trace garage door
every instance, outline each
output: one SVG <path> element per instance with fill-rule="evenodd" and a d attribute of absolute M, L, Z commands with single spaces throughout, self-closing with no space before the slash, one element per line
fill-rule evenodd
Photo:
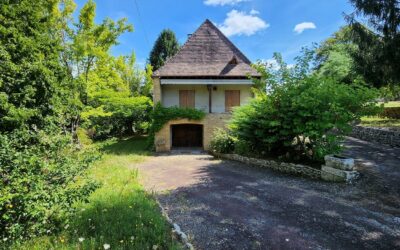
<path fill-rule="evenodd" d="M 203 126 L 201 125 L 187 124 L 182 124 L 178 125 L 172 125 L 172 147 L 202 147 L 203 135 Z"/>

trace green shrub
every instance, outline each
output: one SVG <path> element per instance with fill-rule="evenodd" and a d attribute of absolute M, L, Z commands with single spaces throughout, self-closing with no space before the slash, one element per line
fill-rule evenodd
<path fill-rule="evenodd" d="M 251 144 L 249 142 L 241 140 L 235 140 L 234 149 L 234 153 L 237 154 L 245 156 L 252 156 L 254 155 Z"/>
<path fill-rule="evenodd" d="M 0 219 L 0 237 L 9 243 L 40 235 L 57 232 L 70 215 L 74 212 L 71 205 L 78 200 L 83 200 L 97 187 L 97 183 L 92 181 L 86 177 L 85 171 L 94 159 L 98 158 L 97 154 L 77 150 L 76 145 L 72 144 L 70 136 L 47 131 L 34 132 L 30 131 L 15 131 L 12 133 L 0 134 Z"/>
<path fill-rule="evenodd" d="M 218 128 L 214 131 L 212 139 L 210 143 L 210 149 L 215 152 L 220 153 L 224 153 L 224 154 L 233 152 L 235 147 L 235 138 L 226 130 L 219 128 Z"/>
<path fill-rule="evenodd" d="M 149 127 L 149 140 L 148 138 L 149 147 L 154 147 L 154 137 L 157 132 L 161 130 L 164 125 L 170 120 L 186 118 L 190 120 L 202 120 L 205 115 L 204 111 L 192 108 L 167 107 L 163 107 L 160 103 L 157 103 L 154 108 L 153 112 L 151 112 L 151 124 Z"/>
<path fill-rule="evenodd" d="M 149 97 L 140 96 L 142 97 L 116 96 L 114 97 L 98 98 L 91 104 L 97 108 L 90 107 L 81 114 L 84 121 L 83 125 L 86 129 L 90 130 L 93 138 L 98 139 L 102 139 L 113 136 L 117 136 L 137 134 L 143 134 L 147 132 L 152 108 L 152 102 Z"/>
<path fill-rule="evenodd" d="M 374 100 L 378 97 L 378 92 L 361 84 L 355 83 L 351 85 L 339 83 L 332 79 L 316 76 L 309 68 L 310 55 L 306 52 L 305 56 L 299 59 L 295 67 L 289 69 L 278 56 L 277 61 L 281 63 L 277 72 L 261 71 L 264 79 L 268 84 L 266 93 L 259 93 L 255 99 L 248 105 L 240 107 L 234 110 L 232 120 L 229 126 L 233 134 L 238 140 L 249 143 L 251 150 L 261 155 L 270 154 L 277 156 L 289 156 L 295 160 L 303 159 L 321 161 L 326 154 L 337 153 L 340 149 L 340 143 L 343 136 L 351 131 L 351 123 L 364 115 L 376 113 L 379 109 Z"/>
<path fill-rule="evenodd" d="M 380 115 L 380 117 L 384 117 L 394 119 L 400 119 L 400 107 L 385 107 Z"/>

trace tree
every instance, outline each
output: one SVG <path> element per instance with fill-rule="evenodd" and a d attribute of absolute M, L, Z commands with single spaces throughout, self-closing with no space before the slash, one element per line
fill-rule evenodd
<path fill-rule="evenodd" d="M 62 112 L 63 107 L 60 101 L 62 94 L 71 87 L 66 80 L 66 72 L 59 61 L 59 54 L 62 48 L 60 39 L 55 35 L 57 16 L 55 11 L 58 5 L 58 1 L 48 1 L 40 0 L 32 2 L 25 0 L 16 1 L 6 0 L 0 6 L 0 132 L 23 128 L 43 128 L 50 119 L 55 121 L 57 113 Z"/>
<path fill-rule="evenodd" d="M 166 29 L 161 32 L 154 45 L 150 53 L 149 61 L 154 71 L 158 69 L 162 66 L 163 66 L 166 60 L 177 53 L 179 49 L 179 44 L 173 31 L 168 29 Z"/>
<path fill-rule="evenodd" d="M 358 49 L 356 45 L 352 42 L 350 35 L 351 31 L 351 26 L 343 26 L 329 38 L 322 42 L 320 46 L 316 50 L 316 71 L 319 76 L 324 77 L 328 77 L 341 82 L 350 84 L 355 80 L 361 77 L 355 71 L 355 63 L 351 55 Z"/>
<path fill-rule="evenodd" d="M 400 10 L 398 0 L 349 0 L 356 9 L 355 13 L 347 16 L 347 19 L 352 30 L 352 40 L 358 46 L 358 50 L 353 53 L 352 56 L 355 62 L 356 69 L 364 78 L 367 82 L 378 87 L 399 84 L 400 80 Z M 365 25 L 355 18 L 360 16 L 369 20 Z"/>

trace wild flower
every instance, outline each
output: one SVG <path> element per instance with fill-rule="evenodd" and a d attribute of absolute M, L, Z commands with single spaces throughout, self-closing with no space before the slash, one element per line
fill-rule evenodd
<path fill-rule="evenodd" d="M 103 246 L 105 250 L 110 249 L 110 245 L 108 244 L 104 244 Z"/>
<path fill-rule="evenodd" d="M 153 245 L 152 249 L 155 250 L 157 250 L 158 249 L 158 245 Z"/>
<path fill-rule="evenodd" d="M 83 242 L 85 238 L 81 237 L 77 240 L 79 240 L 79 242 Z"/>

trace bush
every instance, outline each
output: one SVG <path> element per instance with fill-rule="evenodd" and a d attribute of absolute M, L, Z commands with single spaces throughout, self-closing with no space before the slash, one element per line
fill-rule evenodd
<path fill-rule="evenodd" d="M 152 108 L 152 102 L 149 97 L 140 96 L 142 97 L 116 96 L 115 97 L 101 98 L 97 98 L 93 104 L 97 108 L 90 107 L 82 113 L 82 118 L 84 121 L 83 126 L 91 132 L 93 138 L 98 139 L 102 139 L 113 136 L 119 136 L 137 134 L 142 134 L 147 132 Z"/>
<path fill-rule="evenodd" d="M 312 58 L 311 53 L 306 51 L 304 57 L 297 58 L 298 62 L 294 67 L 289 69 L 280 57 L 276 57 L 279 67 L 278 71 L 269 71 L 264 67 L 257 66 L 267 84 L 267 92 L 260 91 L 255 99 L 248 105 L 237 108 L 233 114 L 232 120 L 229 126 L 233 134 L 240 141 L 247 142 L 252 150 L 260 155 L 269 154 L 280 157 L 290 157 L 296 160 L 304 159 L 318 161 L 322 160 L 325 154 L 339 153 L 341 140 L 343 136 L 351 131 L 351 123 L 364 115 L 376 113 L 379 109 L 374 100 L 378 97 L 378 92 L 359 83 L 355 83 L 351 85 L 338 83 L 334 80 L 313 74 L 309 67 L 309 62 Z"/>
<path fill-rule="evenodd" d="M 400 119 L 400 107 L 385 107 L 383 111 L 380 115 L 380 117 L 384 117 L 394 119 Z"/>
<path fill-rule="evenodd" d="M 0 238 L 10 243 L 27 238 L 57 232 L 68 218 L 74 211 L 71 205 L 78 200 L 84 200 L 98 185 L 86 177 L 85 171 L 93 160 L 97 158 L 97 154 L 77 150 L 76 145 L 72 144 L 70 136 L 47 131 L 32 132 L 28 131 L 16 131 L 12 133 L 0 134 L 0 219 Z"/>
<path fill-rule="evenodd" d="M 224 154 L 233 152 L 235 148 L 235 138 L 226 130 L 219 128 L 214 131 L 213 138 L 210 143 L 210 149 L 215 152 Z"/>

